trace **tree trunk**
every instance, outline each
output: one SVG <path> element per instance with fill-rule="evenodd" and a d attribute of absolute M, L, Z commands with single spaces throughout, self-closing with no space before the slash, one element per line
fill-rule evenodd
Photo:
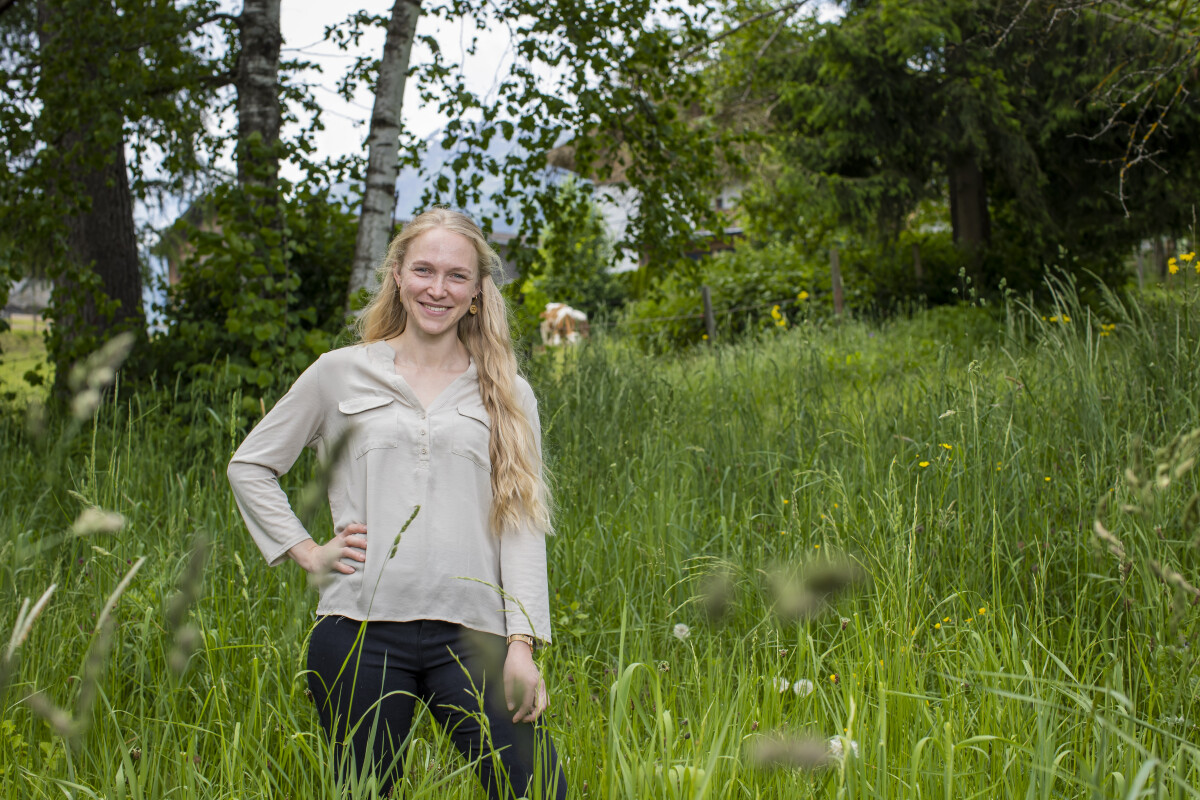
<path fill-rule="evenodd" d="M 990 240 L 990 218 L 988 209 L 985 182 L 974 153 L 952 155 L 949 165 L 950 208 L 953 240 L 967 251 L 971 276 L 978 291 L 990 288 L 984 272 L 983 252 Z"/>
<path fill-rule="evenodd" d="M 68 246 L 73 267 L 85 269 L 89 264 L 100 282 L 99 289 L 104 296 L 118 304 L 111 314 L 106 314 L 86 292 L 78 322 L 84 326 L 119 329 L 144 328 L 142 285 L 131 194 L 124 148 L 125 144 L 123 139 L 114 142 L 102 156 L 103 162 L 94 166 L 72 169 L 75 187 L 82 192 L 83 205 L 68 221 Z M 56 291 L 73 292 L 73 277 L 69 273 L 56 282 Z M 68 138 L 86 141 L 86 133 L 80 132 Z M 103 306 L 103 299 L 95 298 Z"/>
<path fill-rule="evenodd" d="M 356 295 L 363 289 L 375 289 L 374 270 L 386 252 L 394 222 L 396 181 L 398 172 L 398 147 L 402 106 L 409 60 L 417 22 L 421 12 L 421 0 L 395 0 L 387 30 L 383 54 L 380 62 L 375 99 L 367 143 L 369 151 L 361 214 L 347 298 L 347 308 L 351 309 Z"/>
<path fill-rule="evenodd" d="M 279 140 L 281 121 L 281 111 L 278 75 L 282 38 L 280 28 L 280 0 L 246 0 L 240 19 L 240 48 L 235 73 L 235 84 L 237 92 L 238 132 L 237 154 L 239 186 L 258 186 L 273 194 L 277 184 L 278 170 L 278 156 L 275 147 Z"/>
<path fill-rule="evenodd" d="M 1153 240 L 1153 249 L 1155 270 L 1160 281 L 1166 278 L 1167 272 L 1167 252 L 1165 242 L 1161 236 L 1156 236 Z"/>
<path fill-rule="evenodd" d="M 88 85 L 111 79 L 103 70 L 109 54 L 89 38 L 90 26 L 69 18 L 55 0 L 39 0 L 36 8 L 42 69 L 39 85 L 42 117 L 52 129 L 65 130 L 51 155 L 59 179 L 47 188 L 64 214 L 64 249 L 52 273 L 54 320 L 50 349 L 56 368 L 55 391 L 64 396 L 70 366 L 120 330 L 132 330 L 141 337 L 145 334 L 142 284 L 123 132 L 123 119 L 117 114 L 102 115 L 88 105 Z M 70 85 L 79 85 L 82 98 L 62 89 Z"/>
<path fill-rule="evenodd" d="M 984 247 L 990 240 L 990 219 L 988 210 L 985 183 L 977 161 L 973 154 L 953 156 L 950 161 L 949 175 L 952 228 L 954 241 L 970 248 Z"/>

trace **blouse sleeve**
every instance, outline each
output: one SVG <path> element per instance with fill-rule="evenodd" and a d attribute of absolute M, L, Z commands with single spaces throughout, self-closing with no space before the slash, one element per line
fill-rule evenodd
<path fill-rule="evenodd" d="M 508 635 L 519 633 L 531 635 L 544 642 L 551 641 L 551 625 L 548 592 L 546 545 L 546 531 L 536 528 L 531 523 L 514 530 L 506 531 L 500 538 L 501 585 L 504 591 L 505 616 Z M 522 382 L 523 392 L 522 403 L 533 432 L 540 465 L 541 447 L 541 433 L 536 400 L 528 386 Z"/>
<path fill-rule="evenodd" d="M 315 447 L 322 437 L 323 407 L 320 376 L 320 359 L 308 368 L 243 441 L 228 465 L 227 474 L 239 509 L 255 543 L 271 567 L 285 561 L 289 549 L 311 537 L 291 507 L 278 479 L 290 469 L 304 447 Z"/>

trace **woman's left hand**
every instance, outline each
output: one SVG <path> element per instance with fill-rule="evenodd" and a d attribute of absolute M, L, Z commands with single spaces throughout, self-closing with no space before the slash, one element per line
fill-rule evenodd
<path fill-rule="evenodd" d="M 525 642 L 516 641 L 509 645 L 503 671 L 505 695 L 509 711 L 515 711 L 513 722 L 534 722 L 548 706 L 548 696 L 544 682 L 533 659 L 531 648 Z"/>

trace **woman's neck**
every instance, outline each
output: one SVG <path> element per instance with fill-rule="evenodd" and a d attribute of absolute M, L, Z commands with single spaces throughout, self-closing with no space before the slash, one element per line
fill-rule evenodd
<path fill-rule="evenodd" d="M 435 337 L 425 337 L 411 325 L 396 337 L 386 340 L 395 353 L 394 361 L 397 366 L 408 366 L 424 369 L 443 371 L 464 371 L 470 363 L 469 354 L 465 346 L 458 338 L 456 333 Z"/>

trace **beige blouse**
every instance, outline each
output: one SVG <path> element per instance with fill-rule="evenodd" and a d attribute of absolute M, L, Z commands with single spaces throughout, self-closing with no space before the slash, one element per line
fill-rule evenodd
<path fill-rule="evenodd" d="M 489 450 L 490 419 L 481 400 L 475 363 L 449 385 L 427 410 L 393 366 L 393 349 L 383 341 L 347 347 L 324 354 L 298 378 L 294 385 L 243 441 L 229 464 L 228 474 L 239 508 L 254 540 L 272 567 L 287 559 L 287 551 L 310 536 L 292 510 L 277 478 L 292 467 L 303 447 L 315 447 L 320 457 L 348 429 L 349 445 L 327 491 L 336 532 L 355 522 L 367 525 L 366 563 L 354 562 L 354 574 L 332 573 L 321 590 L 317 613 L 343 615 L 354 619 L 400 621 L 436 618 L 497 635 L 527 633 L 547 642 L 551 638 L 544 531 L 528 528 L 493 535 L 488 520 L 492 497 Z M 518 377 L 518 392 L 540 448 L 540 429 L 535 398 L 527 382 Z"/>

